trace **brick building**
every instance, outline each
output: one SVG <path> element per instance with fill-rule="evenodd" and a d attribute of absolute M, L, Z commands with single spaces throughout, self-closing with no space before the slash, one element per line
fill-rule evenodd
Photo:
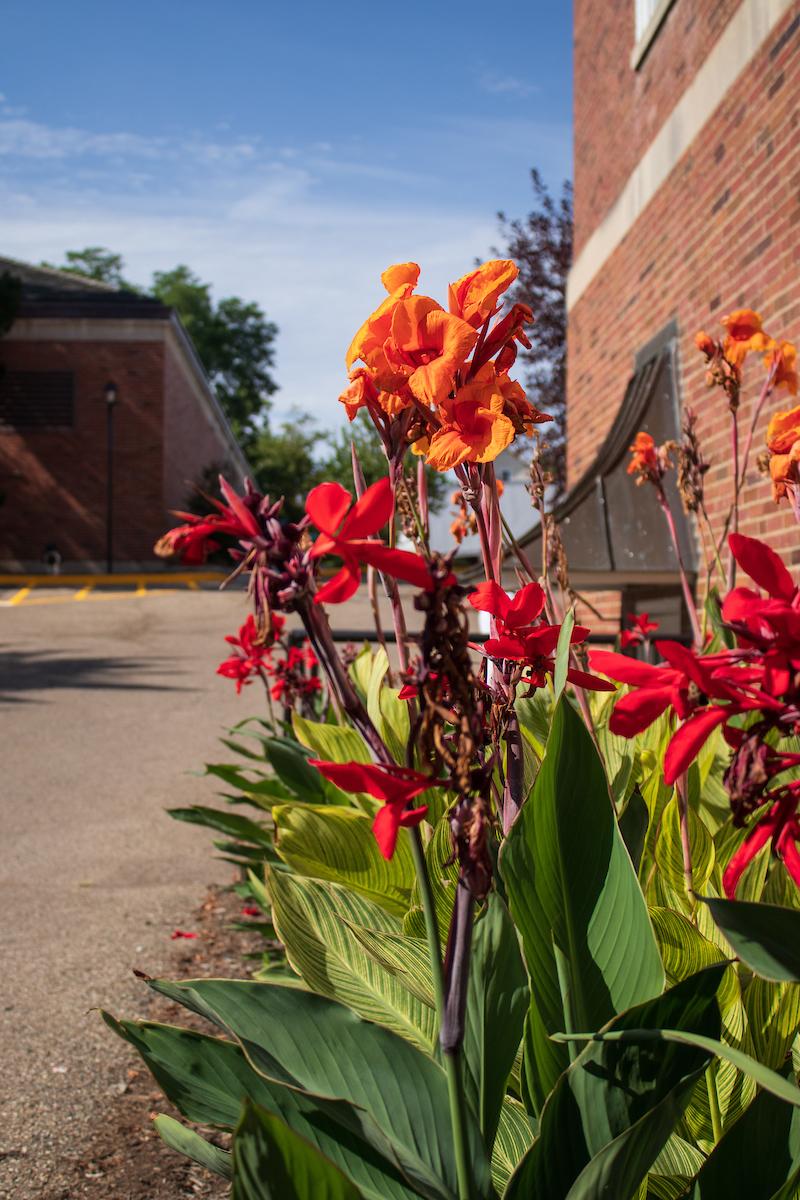
<path fill-rule="evenodd" d="M 730 500 L 731 477 L 729 416 L 720 392 L 705 389 L 703 360 L 693 344 L 698 329 L 720 336 L 719 319 L 730 310 L 747 306 L 759 311 L 770 334 L 800 343 L 800 0 L 574 0 L 574 261 L 568 285 L 568 497 L 563 508 L 581 587 L 595 589 L 600 608 L 616 617 L 622 588 L 624 609 L 659 607 L 655 594 L 676 597 L 674 556 L 665 541 L 654 496 L 625 478 L 626 447 L 639 427 L 661 440 L 676 434 L 682 405 L 697 411 L 704 452 L 712 463 L 705 492 L 712 520 L 719 528 Z M 800 540 L 789 512 L 772 504 L 769 484 L 758 472 L 753 454 L 742 498 L 741 531 L 769 538 L 790 562 L 800 562 Z M 746 432 L 763 378 L 760 357 L 747 365 L 739 421 Z M 772 397 L 756 431 L 755 448 L 761 450 L 769 413 L 796 403 L 783 391 Z M 690 566 L 700 562 L 692 530 L 681 530 Z"/>
<path fill-rule="evenodd" d="M 0 341 L 0 570 L 41 570 L 44 559 L 56 551 L 64 569 L 97 569 L 105 565 L 107 480 L 107 383 L 115 384 L 113 471 L 113 551 L 115 570 L 157 565 L 152 546 L 168 525 L 170 508 L 185 508 L 192 489 L 210 466 L 225 470 L 238 484 L 248 468 L 191 343 L 175 313 L 155 300 L 61 272 L 33 267 L 0 257 L 0 277 L 17 279 L 13 323 Z"/>

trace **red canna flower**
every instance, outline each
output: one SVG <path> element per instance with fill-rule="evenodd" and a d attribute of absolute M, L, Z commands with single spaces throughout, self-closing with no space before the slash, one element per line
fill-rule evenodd
<path fill-rule="evenodd" d="M 310 759 L 310 764 L 317 767 L 324 776 L 344 791 L 365 793 L 385 802 L 373 820 L 373 831 L 384 859 L 391 859 L 394 853 L 400 828 L 416 826 L 425 818 L 428 810 L 427 805 L 408 810 L 407 806 L 410 801 L 435 784 L 435 780 L 410 769 L 394 765 L 390 766 L 349 762 L 344 764 Z"/>
<path fill-rule="evenodd" d="M 333 553 L 342 559 L 343 565 L 333 578 L 327 581 L 315 596 L 316 603 L 340 603 L 349 599 L 356 591 L 361 581 L 361 564 L 366 563 L 393 577 L 426 589 L 430 587 L 430 573 L 426 560 L 417 554 L 387 547 L 371 537 L 387 524 L 393 514 L 393 498 L 390 480 L 387 476 L 369 487 L 351 508 L 352 496 L 340 484 L 331 482 L 319 484 L 308 494 L 305 511 L 321 533 L 310 552 L 314 559 Z"/>
<path fill-rule="evenodd" d="M 554 672 L 554 657 L 561 627 L 544 623 L 534 624 L 541 614 L 544 604 L 544 593 L 538 584 L 532 583 L 525 586 L 511 599 L 497 583 L 489 582 L 481 584 L 468 598 L 475 609 L 490 613 L 497 621 L 497 636 L 486 640 L 482 651 L 493 658 L 524 662 L 529 670 L 523 681 L 534 687 L 544 686 L 547 674 Z M 614 689 L 608 682 L 580 670 L 569 668 L 566 679 L 578 686 L 594 690 L 609 691 Z M 570 643 L 578 644 L 584 641 L 590 632 L 586 627 L 574 626 Z"/>
<path fill-rule="evenodd" d="M 250 614 L 245 622 L 239 629 L 238 636 L 228 634 L 225 638 L 226 642 L 237 648 L 238 652 L 233 654 L 217 666 L 216 673 L 235 681 L 237 694 L 241 693 L 242 687 L 250 683 L 265 670 L 269 662 L 269 650 L 263 645 L 257 644 L 258 632 L 254 616 Z M 278 620 L 283 625 L 285 619 L 276 614 L 273 618 L 273 630 L 278 631 Z"/>
<path fill-rule="evenodd" d="M 626 649 L 630 646 L 640 645 L 648 639 L 650 634 L 659 628 L 659 623 L 650 620 L 648 612 L 639 614 L 628 614 L 628 620 L 631 624 L 631 628 L 622 630 L 620 634 L 620 643 L 622 648 Z"/>
<path fill-rule="evenodd" d="M 723 887 L 727 896 L 733 899 L 744 871 L 764 846 L 771 842 L 773 851 L 781 859 L 788 873 L 796 885 L 800 888 L 800 825 L 797 808 L 799 797 L 796 783 L 776 792 L 777 797 L 762 817 L 754 825 L 742 844 L 731 859 L 723 874 Z"/>
<path fill-rule="evenodd" d="M 179 556 L 186 564 L 195 565 L 205 562 L 210 554 L 220 548 L 220 543 L 215 539 L 220 535 L 226 535 L 244 542 L 260 535 L 259 526 L 245 499 L 238 496 L 221 476 L 219 482 L 221 492 L 228 503 L 212 500 L 219 512 L 202 516 L 178 511 L 174 514 L 183 519 L 186 523 L 169 531 L 159 539 L 154 548 L 156 554 L 162 557 Z"/>

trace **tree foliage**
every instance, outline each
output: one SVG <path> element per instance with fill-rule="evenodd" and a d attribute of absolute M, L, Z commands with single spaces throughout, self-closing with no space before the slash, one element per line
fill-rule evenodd
<path fill-rule="evenodd" d="M 40 265 L 108 284 L 123 290 L 136 292 L 140 290 L 123 277 L 124 263 L 122 256 L 100 246 L 90 246 L 78 251 L 72 250 L 65 253 L 66 262 L 58 265 L 44 262 Z"/>
<path fill-rule="evenodd" d="M 533 403 L 553 416 L 554 424 L 546 427 L 545 435 L 548 446 L 546 462 L 556 482 L 563 487 L 565 476 L 566 389 L 566 282 L 572 258 L 573 220 L 572 185 L 565 180 L 558 199 L 551 195 L 536 168 L 530 172 L 535 205 L 526 217 L 510 219 L 502 212 L 497 214 L 505 246 L 502 253 L 516 262 L 521 272 L 510 299 L 530 305 L 535 317 L 531 349 L 520 354 L 525 374 L 525 383 Z"/>

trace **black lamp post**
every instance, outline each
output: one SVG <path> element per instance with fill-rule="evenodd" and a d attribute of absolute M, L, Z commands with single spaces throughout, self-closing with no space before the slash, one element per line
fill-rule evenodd
<path fill-rule="evenodd" d="M 111 574 L 113 570 L 113 415 L 118 396 L 117 385 L 113 382 L 108 382 L 104 389 L 107 413 L 107 486 L 106 509 L 106 549 L 107 573 Z"/>

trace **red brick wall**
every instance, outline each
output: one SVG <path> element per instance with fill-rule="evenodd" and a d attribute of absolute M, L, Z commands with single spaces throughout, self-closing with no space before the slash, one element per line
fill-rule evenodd
<path fill-rule="evenodd" d="M 635 0 L 574 0 L 574 130 L 575 246 L 576 255 L 617 198 L 630 173 L 689 84 L 742 0 L 676 0 L 637 71 L 629 65 L 635 40 Z"/>
<path fill-rule="evenodd" d="M 238 488 L 241 484 L 241 468 L 232 463 L 230 449 L 212 418 L 202 407 L 173 347 L 169 342 L 165 345 L 164 374 L 165 403 L 164 422 L 163 488 L 165 510 L 186 508 L 188 498 L 193 494 L 193 486 L 200 481 L 204 468 L 213 465 L 224 473 Z"/>
<path fill-rule="evenodd" d="M 152 560 L 152 544 L 163 530 L 162 473 L 162 413 L 163 347 L 159 342 L 15 341 L 12 333 L 0 342 L 0 362 L 9 370 L 68 370 L 74 372 L 74 427 L 67 430 L 0 431 L 0 563 L 31 566 L 40 563 L 45 546 L 56 545 L 65 562 L 105 561 L 106 461 L 106 409 L 104 386 L 110 379 L 118 385 L 119 397 L 115 412 L 114 497 L 114 557 L 119 563 Z"/>
<path fill-rule="evenodd" d="M 711 515 L 719 518 L 727 504 L 730 490 L 729 417 L 721 394 L 705 389 L 703 361 L 693 345 L 693 333 L 703 327 L 716 336 L 719 318 L 732 308 L 747 305 L 759 310 L 770 333 L 800 343 L 800 25 L 800 0 L 788 12 L 626 237 L 569 312 L 568 475 L 574 483 L 589 464 L 615 416 L 632 370 L 634 353 L 674 317 L 679 325 L 682 399 L 699 413 L 702 442 L 713 466 L 706 478 Z M 767 533 L 792 561 L 800 561 L 800 538 L 785 509 L 777 510 L 771 501 L 769 485 L 756 472 L 753 455 L 744 494 L 742 530 L 759 537 Z M 759 360 L 748 365 L 740 421 L 746 431 L 764 372 Z M 754 449 L 759 452 L 770 412 L 796 404 L 783 391 L 771 401 L 757 428 Z M 577 0 L 578 32 L 597 5 L 591 0 Z M 582 186 L 576 171 L 577 195 L 585 206 L 594 202 L 582 194 L 590 186 L 585 165 Z M 690 4 L 679 0 L 669 19 L 680 25 Z M 599 5 L 618 15 L 633 4 Z M 694 7 L 708 18 L 712 5 L 698 2 Z M 609 128 L 617 123 L 613 113 L 602 116 Z M 576 112 L 576 127 L 585 135 Z"/>

